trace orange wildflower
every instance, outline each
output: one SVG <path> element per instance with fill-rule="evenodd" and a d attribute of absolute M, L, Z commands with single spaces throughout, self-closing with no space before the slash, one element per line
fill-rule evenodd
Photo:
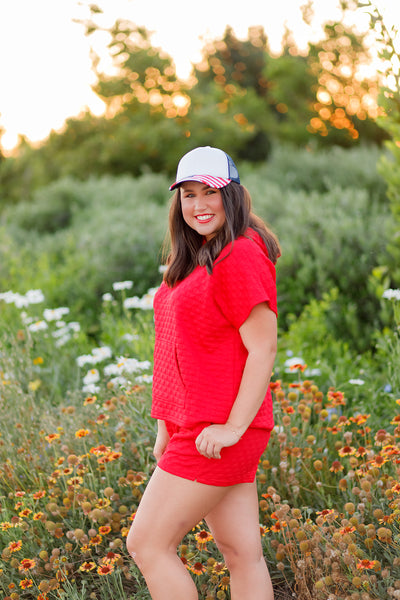
<path fill-rule="evenodd" d="M 335 426 L 331 427 L 328 427 L 326 428 L 327 430 L 328 431 L 334 435 L 335 435 L 341 432 L 341 429 L 339 427 Z"/>
<path fill-rule="evenodd" d="M 83 562 L 79 568 L 80 571 L 84 572 L 88 572 L 96 568 L 96 564 L 92 561 L 85 561 L 84 564 Z"/>
<path fill-rule="evenodd" d="M 223 590 L 227 590 L 230 582 L 230 578 L 228 575 L 224 575 L 221 579 L 219 585 L 219 587 Z"/>
<path fill-rule="evenodd" d="M 79 430 L 75 432 L 75 437 L 78 438 L 82 438 L 90 434 L 90 431 L 87 429 L 79 429 Z"/>
<path fill-rule="evenodd" d="M 276 391 L 280 389 L 281 389 L 281 380 L 277 380 L 277 381 L 270 382 L 270 388 L 272 391 Z"/>
<path fill-rule="evenodd" d="M 96 508 L 100 508 L 100 509 L 108 507 L 110 504 L 110 500 L 107 498 L 99 498 L 96 504 Z"/>
<path fill-rule="evenodd" d="M 341 528 L 339 531 L 339 533 L 343 535 L 354 532 L 357 529 L 353 526 L 348 526 Z"/>
<path fill-rule="evenodd" d="M 344 467 L 341 462 L 336 460 L 335 462 L 334 460 L 330 468 L 330 471 L 337 473 L 343 470 L 344 468 Z"/>
<path fill-rule="evenodd" d="M 205 547 L 206 543 L 213 540 L 213 537 L 211 533 L 205 530 L 200 530 L 202 531 L 197 532 L 194 537 L 195 537 L 197 544 L 198 548 L 200 548 L 200 549 Z"/>
<path fill-rule="evenodd" d="M 138 473 L 135 473 L 132 481 L 131 482 L 132 485 L 137 486 L 138 486 L 145 482 L 146 480 L 147 479 L 145 474 L 141 472 L 136 472 Z"/>
<path fill-rule="evenodd" d="M 336 391 L 330 390 L 327 395 L 330 402 L 331 406 L 334 406 L 345 405 L 345 397 L 343 393 L 339 391 Z"/>
<path fill-rule="evenodd" d="M 189 568 L 194 574 L 199 575 L 200 575 L 205 572 L 205 568 L 203 564 L 199 562 L 195 562 L 193 565 L 189 566 Z"/>
<path fill-rule="evenodd" d="M 291 365 L 290 368 L 291 371 L 298 370 L 302 372 L 304 372 L 307 367 L 307 365 L 302 363 L 298 363 Z"/>
<path fill-rule="evenodd" d="M 104 564 L 113 564 L 117 562 L 121 557 L 121 555 L 117 553 L 111 551 L 107 553 L 106 557 L 103 558 L 101 562 Z"/>
<path fill-rule="evenodd" d="M 362 559 L 364 560 L 360 560 L 357 564 L 357 569 L 361 570 L 368 569 L 374 569 L 375 565 L 375 561 L 371 561 L 367 559 Z"/>
<path fill-rule="evenodd" d="M 67 481 L 67 484 L 73 487 L 79 487 L 83 482 L 83 481 L 82 477 L 79 477 L 77 476 L 72 478 Z"/>
<path fill-rule="evenodd" d="M 100 575 L 104 576 L 109 574 L 113 572 L 114 570 L 114 565 L 110 564 L 106 564 L 98 567 L 97 572 Z"/>
<path fill-rule="evenodd" d="M 375 440 L 377 444 L 382 444 L 385 440 L 387 436 L 388 435 L 386 430 L 385 429 L 381 429 L 377 431 L 375 435 Z"/>
<path fill-rule="evenodd" d="M 35 513 L 32 518 L 33 518 L 33 520 L 37 521 L 42 519 L 44 513 L 42 512 L 37 512 L 39 513 Z"/>
<path fill-rule="evenodd" d="M 395 493 L 400 494 L 400 483 L 396 483 L 392 485 L 391 490 L 391 491 Z"/>
<path fill-rule="evenodd" d="M 379 455 L 377 455 L 371 462 L 370 464 L 373 466 L 380 468 L 387 462 L 388 462 L 389 459 L 383 456 Z"/>
<path fill-rule="evenodd" d="M 22 589 L 26 589 L 32 587 L 33 585 L 33 580 L 31 579 L 24 579 L 20 581 L 19 584 Z"/>
<path fill-rule="evenodd" d="M 275 533 L 280 531 L 284 528 L 288 526 L 287 525 L 286 521 L 280 521 L 278 520 L 275 524 L 270 527 L 271 531 L 275 532 Z"/>
<path fill-rule="evenodd" d="M 29 508 L 25 508 L 25 509 L 19 512 L 19 516 L 22 517 L 28 517 L 32 512 Z"/>
<path fill-rule="evenodd" d="M 364 456 L 367 452 L 366 448 L 362 446 L 360 446 L 357 451 L 356 450 L 355 456 L 360 457 Z"/>
<path fill-rule="evenodd" d="M 36 565 L 36 561 L 33 559 L 23 559 L 20 563 L 19 567 L 19 571 L 27 571 L 33 569 Z"/>
<path fill-rule="evenodd" d="M 19 540 L 16 542 L 10 542 L 8 545 L 8 549 L 11 553 L 19 551 L 22 547 L 22 542 L 23 541 Z"/>
<path fill-rule="evenodd" d="M 129 391 L 130 395 L 132 393 L 137 393 L 145 389 L 145 386 L 140 385 L 136 384 L 137 385 L 133 385 Z"/>
<path fill-rule="evenodd" d="M 97 397 L 95 396 L 90 396 L 86 397 L 83 404 L 84 406 L 95 403 L 97 399 Z"/>
<path fill-rule="evenodd" d="M 391 456 L 398 455 L 400 454 L 400 448 L 396 447 L 398 446 L 391 445 L 387 445 L 386 447 L 385 445 L 381 451 L 381 453 L 387 456 Z"/>
<path fill-rule="evenodd" d="M 213 573 L 217 574 L 221 574 L 225 572 L 226 571 L 226 567 L 225 563 L 221 562 L 215 562 L 212 568 Z"/>
<path fill-rule="evenodd" d="M 367 426 L 357 430 L 357 432 L 358 434 L 366 437 L 367 435 L 371 433 L 372 429 L 369 427 Z"/>
<path fill-rule="evenodd" d="M 392 513 L 391 515 L 385 515 L 380 519 L 378 521 L 383 524 L 391 524 L 395 521 L 395 517 Z"/>
<path fill-rule="evenodd" d="M 33 495 L 33 499 L 37 500 L 42 498 L 45 497 L 46 493 L 46 491 L 42 490 L 39 491 L 34 493 Z"/>
<path fill-rule="evenodd" d="M 113 451 L 109 454 L 109 460 L 111 461 L 116 460 L 122 456 L 122 454 L 121 452 Z"/>
<path fill-rule="evenodd" d="M 356 449 L 354 447 L 345 445 L 347 446 L 340 448 L 338 452 L 341 457 L 354 455 L 356 453 Z"/>
<path fill-rule="evenodd" d="M 92 545 L 96 546 L 100 544 L 101 544 L 102 540 L 102 536 L 98 534 L 90 539 L 89 544 Z"/>
<path fill-rule="evenodd" d="M 324 509 L 321 511 L 317 511 L 317 513 L 316 514 L 321 516 L 323 518 L 324 522 L 331 516 L 335 516 L 336 518 L 336 511 L 333 509 Z"/>
<path fill-rule="evenodd" d="M 361 425 L 362 425 L 367 421 L 370 416 L 370 414 L 361 414 L 354 416 L 350 417 L 350 421 L 360 426 Z"/>
<path fill-rule="evenodd" d="M 101 526 L 99 529 L 99 533 L 103 535 L 106 535 L 111 532 L 111 527 L 108 525 L 104 525 L 106 526 Z"/>
<path fill-rule="evenodd" d="M 50 443 L 52 443 L 54 441 L 59 439 L 60 438 L 60 434 L 56 433 L 52 433 L 54 434 L 50 434 L 46 436 L 45 435 L 45 440 Z"/>
<path fill-rule="evenodd" d="M 96 419 L 97 424 L 102 424 L 104 422 L 108 421 L 110 417 L 109 416 L 102 413 L 103 414 L 98 415 L 98 417 Z"/>
<path fill-rule="evenodd" d="M 91 454 L 94 454 L 99 456 L 107 453 L 110 452 L 111 448 L 106 446 L 103 444 L 96 447 L 91 448 L 90 451 Z"/>
<path fill-rule="evenodd" d="M 26 493 L 25 491 L 16 491 L 15 493 L 15 497 L 24 497 Z"/>

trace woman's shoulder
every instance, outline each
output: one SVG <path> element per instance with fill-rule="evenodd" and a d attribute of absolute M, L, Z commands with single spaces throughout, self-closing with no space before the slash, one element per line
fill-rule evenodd
<path fill-rule="evenodd" d="M 230 262 L 240 261 L 241 259 L 262 258 L 268 258 L 268 251 L 264 242 L 260 235 L 255 230 L 248 228 L 243 235 L 239 236 L 237 239 L 225 246 L 217 260 L 225 258 L 231 260 Z"/>

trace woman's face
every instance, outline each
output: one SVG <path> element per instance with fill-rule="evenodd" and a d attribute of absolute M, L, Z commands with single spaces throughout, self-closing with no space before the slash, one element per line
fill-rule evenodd
<path fill-rule="evenodd" d="M 208 240 L 212 238 L 216 233 L 224 225 L 226 218 L 220 189 L 212 188 L 200 182 L 192 181 L 182 182 L 180 189 L 182 214 L 186 224 Z"/>

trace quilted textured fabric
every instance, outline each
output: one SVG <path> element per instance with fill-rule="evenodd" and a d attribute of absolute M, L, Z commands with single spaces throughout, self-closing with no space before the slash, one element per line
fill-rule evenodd
<path fill-rule="evenodd" d="M 255 305 L 266 301 L 273 312 L 277 313 L 275 273 L 275 268 L 260 237 L 250 228 L 244 236 L 239 237 L 232 245 L 226 246 L 214 263 L 213 273 L 209 275 L 204 267 L 198 267 L 184 280 L 172 288 L 163 283 L 154 298 L 155 336 L 152 417 L 167 420 L 181 426 L 190 426 L 202 422 L 225 423 L 237 394 L 247 356 L 247 352 L 241 340 L 239 329 Z M 273 423 L 271 394 L 269 390 L 251 426 L 272 429 Z"/>
<path fill-rule="evenodd" d="M 221 459 L 210 459 L 205 457 L 198 452 L 195 443 L 196 438 L 200 432 L 208 423 L 197 424 L 191 428 L 185 428 L 166 422 L 167 430 L 171 438 L 161 458 L 157 464 L 159 468 L 174 475 L 209 485 L 226 486 L 253 482 L 256 474 L 260 458 L 268 443 L 270 436 L 270 431 L 262 428 L 248 428 L 239 441 L 234 446 L 221 448 Z"/>

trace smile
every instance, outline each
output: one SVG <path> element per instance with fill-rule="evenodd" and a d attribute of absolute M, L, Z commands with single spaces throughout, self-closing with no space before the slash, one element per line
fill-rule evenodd
<path fill-rule="evenodd" d="M 203 223 L 205 223 L 211 220 L 214 216 L 213 214 L 209 214 L 205 215 L 198 215 L 194 218 L 197 218 L 195 219 Z"/>

